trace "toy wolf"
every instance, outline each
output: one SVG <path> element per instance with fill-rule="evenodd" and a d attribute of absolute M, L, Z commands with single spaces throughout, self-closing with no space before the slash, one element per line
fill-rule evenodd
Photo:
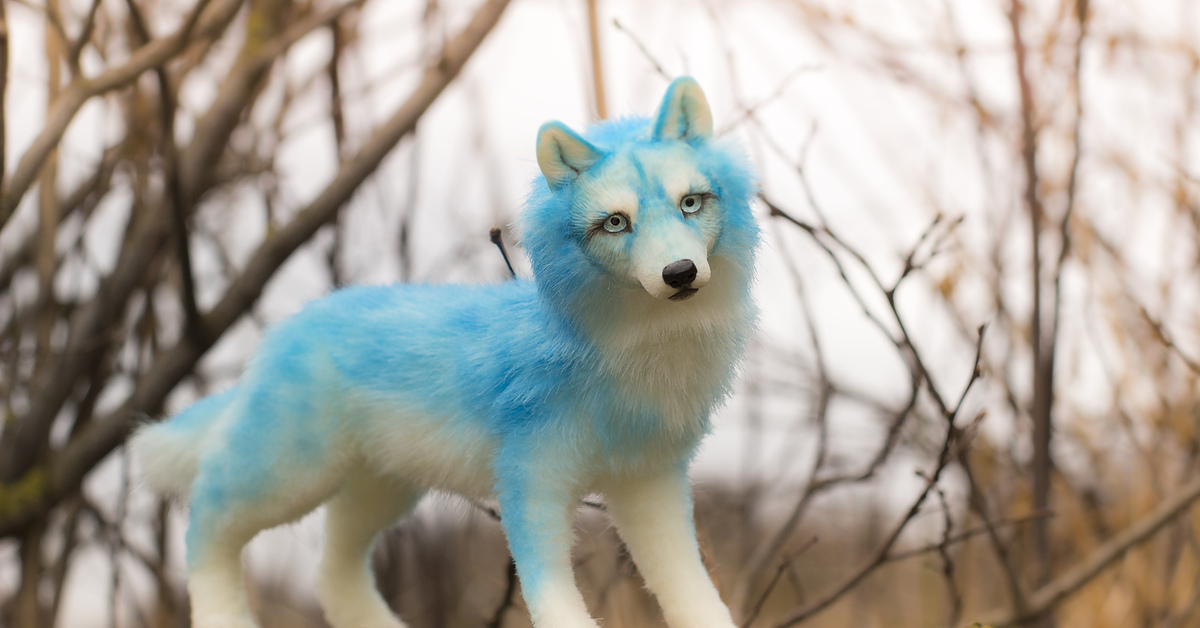
<path fill-rule="evenodd" d="M 538 628 L 597 628 L 573 580 L 571 517 L 582 497 L 597 492 L 672 628 L 731 628 L 733 623 L 702 563 L 695 536 L 687 467 L 718 403 L 723 402 L 757 315 L 751 294 L 754 255 L 760 236 L 749 206 L 755 188 L 746 159 L 733 146 L 713 139 L 710 108 L 696 81 L 683 76 L 670 85 L 655 117 L 598 123 L 582 137 L 556 121 L 538 130 L 537 160 L 545 179 L 536 180 L 518 227 L 536 278 L 493 285 L 356 287 L 334 293 L 270 329 L 237 386 L 196 403 L 168 422 L 143 428 L 132 439 L 147 484 L 161 492 L 192 496 L 186 544 L 194 627 L 247 628 L 254 626 L 243 589 L 240 557 L 244 546 L 258 531 L 295 520 L 325 502 L 327 534 L 317 593 L 330 623 L 337 628 L 403 628 L 376 590 L 368 562 L 374 539 L 431 489 L 498 500 L 506 535 L 534 626 Z"/>

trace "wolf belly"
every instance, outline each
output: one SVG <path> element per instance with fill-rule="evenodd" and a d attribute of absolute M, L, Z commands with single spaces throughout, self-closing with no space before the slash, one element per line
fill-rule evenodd
<path fill-rule="evenodd" d="M 450 414 L 438 414 L 406 404 L 383 401 L 360 402 L 357 412 L 360 416 L 347 418 L 346 427 L 352 434 L 364 464 L 378 473 L 415 486 L 456 493 L 472 499 L 484 499 L 492 496 L 494 484 L 493 461 L 497 446 L 495 438 L 488 434 L 482 423 Z"/>

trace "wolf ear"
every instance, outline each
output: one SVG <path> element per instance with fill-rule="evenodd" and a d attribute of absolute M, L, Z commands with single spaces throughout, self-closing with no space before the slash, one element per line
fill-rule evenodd
<path fill-rule="evenodd" d="M 602 158 L 602 152 L 560 122 L 553 121 L 542 125 L 538 133 L 536 154 L 539 166 L 551 190 L 557 190 L 576 178 Z"/>
<path fill-rule="evenodd" d="M 691 77 L 683 76 L 674 80 L 668 88 L 656 115 L 653 134 L 655 139 L 664 140 L 672 140 L 676 139 L 689 140 L 694 138 L 709 139 L 713 132 L 712 114 L 705 96 L 698 83 Z"/>

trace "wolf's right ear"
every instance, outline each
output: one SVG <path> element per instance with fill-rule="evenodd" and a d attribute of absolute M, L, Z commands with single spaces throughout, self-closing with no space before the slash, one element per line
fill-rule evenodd
<path fill-rule="evenodd" d="M 681 76 L 673 81 L 668 88 L 654 120 L 653 135 L 656 140 L 690 140 L 694 138 L 707 139 L 712 137 L 713 131 L 712 115 L 706 98 L 698 83 L 690 76 Z"/>
<path fill-rule="evenodd" d="M 550 188 L 556 191 L 573 180 L 597 162 L 603 155 L 599 150 L 560 122 L 554 121 L 542 125 L 538 133 L 536 154 L 539 166 Z"/>

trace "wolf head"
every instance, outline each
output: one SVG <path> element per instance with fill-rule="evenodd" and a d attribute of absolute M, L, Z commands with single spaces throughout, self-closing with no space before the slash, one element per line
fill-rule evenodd
<path fill-rule="evenodd" d="M 545 179 L 536 182 L 521 222 L 521 234 L 541 292 L 566 308 L 625 297 L 679 303 L 702 295 L 718 278 L 744 296 L 749 290 L 758 231 L 748 206 L 755 189 L 748 164 L 736 146 L 713 139 L 712 115 L 700 86 L 690 77 L 679 77 L 669 86 L 655 117 L 598 123 L 580 135 L 557 121 L 542 125 L 537 137 L 537 160 Z"/>

